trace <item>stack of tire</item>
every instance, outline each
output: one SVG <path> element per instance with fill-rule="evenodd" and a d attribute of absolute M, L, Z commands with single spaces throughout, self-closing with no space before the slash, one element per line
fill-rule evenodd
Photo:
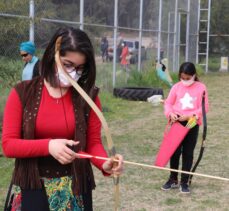
<path fill-rule="evenodd" d="M 113 93 L 114 96 L 125 99 L 129 100 L 142 101 L 147 101 L 147 98 L 152 96 L 155 95 L 162 95 L 163 97 L 163 89 L 159 88 L 155 88 L 139 87 L 122 87 L 120 88 L 114 88 Z"/>

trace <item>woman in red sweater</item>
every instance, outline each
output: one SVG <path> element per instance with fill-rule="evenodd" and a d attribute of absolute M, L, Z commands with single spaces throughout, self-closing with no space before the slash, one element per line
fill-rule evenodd
<path fill-rule="evenodd" d="M 93 155 L 108 157 L 101 142 L 101 124 L 97 116 L 84 100 L 73 88 L 63 73 L 57 67 L 55 61 L 55 44 L 58 37 L 62 37 L 60 51 L 60 59 L 69 75 L 87 92 L 101 110 L 101 106 L 98 94 L 98 90 L 95 86 L 96 71 L 94 53 L 92 45 L 86 33 L 78 29 L 70 28 L 61 28 L 54 35 L 45 50 L 41 64 L 41 76 L 29 81 L 25 81 L 18 84 L 11 91 L 7 101 L 4 113 L 2 140 L 2 145 L 5 157 L 16 158 L 12 181 L 13 186 L 12 191 L 12 210 L 22 211 L 31 210 L 35 211 L 58 210 L 93 210 L 92 205 L 92 191 L 95 187 L 94 178 L 90 162 L 102 171 L 104 175 L 117 174 L 121 173 L 123 159 L 121 155 L 116 155 L 119 162 L 115 166 L 112 159 L 104 162 L 96 159 L 78 159 L 76 152 L 81 150 Z"/>

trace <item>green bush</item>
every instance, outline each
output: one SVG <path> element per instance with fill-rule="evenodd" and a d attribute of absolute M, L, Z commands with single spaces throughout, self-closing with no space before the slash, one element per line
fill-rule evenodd
<path fill-rule="evenodd" d="M 209 58 L 208 69 L 213 72 L 215 72 L 219 71 L 220 67 L 220 58 L 218 55 L 217 57 L 213 57 Z"/>
<path fill-rule="evenodd" d="M 140 72 L 136 70 L 133 70 L 130 74 L 130 76 L 127 82 L 127 86 L 147 87 L 160 87 L 165 88 L 168 86 L 157 77 L 155 69 L 150 68 L 152 69 L 149 70 Z"/>
<path fill-rule="evenodd" d="M 204 74 L 205 72 L 204 67 L 198 64 L 196 64 L 195 67 L 196 67 L 197 75 L 200 76 Z"/>
<path fill-rule="evenodd" d="M 19 60 L 11 60 L 5 57 L 0 57 L 0 88 L 8 87 L 9 88 L 15 85 L 21 79 L 21 75 L 23 67 L 23 62 Z"/>

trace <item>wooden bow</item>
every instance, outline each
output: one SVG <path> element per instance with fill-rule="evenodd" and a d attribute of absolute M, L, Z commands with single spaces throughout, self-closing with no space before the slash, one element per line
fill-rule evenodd
<path fill-rule="evenodd" d="M 64 66 L 63 66 L 61 61 L 60 58 L 60 53 L 61 41 L 62 37 L 58 37 L 55 44 L 55 61 L 57 66 L 59 70 L 63 71 L 62 72 L 71 84 L 76 90 L 83 98 L 94 111 L 100 120 L 103 128 L 104 128 L 104 130 L 107 142 L 109 155 L 113 157 L 114 158 L 116 154 L 116 151 L 114 146 L 109 128 L 107 123 L 102 113 L 95 103 L 94 102 L 88 95 L 78 84 L 75 80 L 72 79 L 66 71 Z M 114 185 L 114 195 L 115 203 L 114 210 L 117 211 L 119 206 L 119 178 L 117 175 L 113 175 Z"/>
<path fill-rule="evenodd" d="M 203 132 L 201 146 L 198 158 L 194 166 L 191 171 L 193 173 L 194 173 L 202 158 L 204 152 L 205 146 L 206 137 L 207 133 L 207 121 L 205 105 L 205 92 L 204 90 L 202 97 L 202 106 L 203 122 Z M 189 185 L 191 185 L 191 183 L 193 175 L 190 175 L 189 178 Z"/>

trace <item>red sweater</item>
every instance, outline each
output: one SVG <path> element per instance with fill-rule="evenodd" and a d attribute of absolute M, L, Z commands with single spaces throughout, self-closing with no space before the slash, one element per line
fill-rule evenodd
<path fill-rule="evenodd" d="M 5 106 L 3 123 L 2 140 L 2 146 L 4 154 L 8 157 L 19 158 L 49 156 L 48 146 L 51 139 L 59 138 L 70 139 L 74 139 L 75 121 L 72 101 L 71 98 L 71 93 L 70 89 L 65 95 L 60 98 L 54 98 L 50 96 L 45 85 L 42 91 L 42 97 L 36 121 L 35 132 L 35 140 L 29 140 L 21 139 L 22 116 L 23 112 L 21 103 L 18 95 L 15 89 L 11 91 Z M 107 157 L 107 154 L 101 142 L 101 123 L 92 109 L 89 114 L 87 136 L 87 145 L 86 152 L 93 155 Z M 102 169 L 103 160 L 91 159 L 93 164 L 100 169 Z M 101 109 L 101 105 L 98 96 L 95 100 L 96 105 Z"/>

